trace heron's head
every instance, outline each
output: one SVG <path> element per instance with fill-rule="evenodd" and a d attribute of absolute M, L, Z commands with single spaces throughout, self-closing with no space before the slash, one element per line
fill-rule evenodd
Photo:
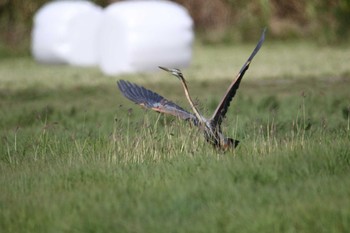
<path fill-rule="evenodd" d="M 174 68 L 168 68 L 159 66 L 159 68 L 166 71 L 170 73 L 176 77 L 182 80 L 184 80 L 183 74 L 182 73 L 180 69 Z"/>

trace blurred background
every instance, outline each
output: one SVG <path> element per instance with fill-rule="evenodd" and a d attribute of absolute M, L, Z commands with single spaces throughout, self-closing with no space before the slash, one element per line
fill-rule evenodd
<path fill-rule="evenodd" d="M 311 40 L 322 45 L 337 45 L 340 43 L 348 43 L 350 36 L 350 29 L 349 25 L 350 19 L 350 0 L 312 0 L 308 1 L 298 0 L 283 1 L 277 0 L 253 0 L 249 1 L 241 0 L 213 0 L 209 1 L 195 0 L 177 0 L 173 2 L 179 3 L 186 7 L 191 15 L 195 23 L 196 39 L 201 43 L 212 44 L 244 42 L 256 41 L 256 32 L 267 25 L 269 32 L 269 40 Z M 0 0 L 0 56 L 8 56 L 29 54 L 30 48 L 30 36 L 32 25 L 32 20 L 34 13 L 48 0 L 33 0 L 29 1 L 11 0 Z M 93 2 L 101 6 L 105 6 L 116 1 L 110 0 L 94 0 Z"/>

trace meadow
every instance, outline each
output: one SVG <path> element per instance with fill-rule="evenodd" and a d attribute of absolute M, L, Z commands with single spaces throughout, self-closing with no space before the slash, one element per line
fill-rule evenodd
<path fill-rule="evenodd" d="M 212 148 L 194 127 L 175 118 L 144 110 L 124 98 L 116 87 L 116 80 L 125 79 L 142 85 L 189 109 L 178 79 L 163 72 L 147 73 L 106 77 L 96 68 L 84 68 L 38 64 L 27 56 L 3 58 L 0 63 L 0 188 L 0 232 L 17 232 L 328 232 L 350 232 L 350 47 L 321 47 L 309 42 L 266 42 L 252 63 L 230 108 L 223 124 L 225 134 L 242 141 L 236 150 L 223 153 Z M 195 44 L 193 63 L 184 73 L 191 91 L 203 113 L 209 117 L 231 81 L 253 48 L 254 44 L 214 46 Z"/>

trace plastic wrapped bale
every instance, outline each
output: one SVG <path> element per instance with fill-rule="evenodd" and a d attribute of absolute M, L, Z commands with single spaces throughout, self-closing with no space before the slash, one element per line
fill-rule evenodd
<path fill-rule="evenodd" d="M 180 5 L 169 1 L 154 1 L 129 1 L 119 2 L 109 5 L 105 10 L 102 17 L 101 22 L 98 41 L 99 63 L 100 67 L 105 74 L 112 75 L 121 73 L 125 73 L 156 70 L 158 66 L 176 67 L 180 68 L 188 66 L 190 62 L 192 53 L 192 44 L 194 36 L 193 29 L 193 22 L 186 9 Z"/>
<path fill-rule="evenodd" d="M 32 54 L 37 61 L 45 63 L 62 63 L 80 66 L 86 66 L 97 65 L 97 54 L 96 47 L 97 31 L 102 12 L 102 8 L 88 1 L 67 1 L 54 1 L 46 4 L 38 10 L 34 17 L 34 24 L 32 32 Z"/>

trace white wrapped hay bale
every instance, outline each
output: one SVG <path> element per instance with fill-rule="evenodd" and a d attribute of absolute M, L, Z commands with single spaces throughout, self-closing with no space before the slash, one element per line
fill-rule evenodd
<path fill-rule="evenodd" d="M 37 61 L 45 63 L 65 63 L 73 65 L 84 66 L 97 65 L 96 36 L 100 18 L 102 14 L 102 8 L 88 1 L 66 1 L 54 1 L 46 4 L 38 10 L 34 17 L 34 24 L 32 32 L 32 54 Z"/>
<path fill-rule="evenodd" d="M 169 1 L 125 1 L 112 4 L 106 8 L 102 17 L 100 26 L 98 42 L 99 64 L 103 72 L 110 75 L 124 73 L 154 70 L 159 66 L 179 67 L 179 68 L 188 66 L 191 59 L 192 47 L 192 43 L 194 36 L 192 27 L 193 22 L 186 9 L 180 5 Z"/>

